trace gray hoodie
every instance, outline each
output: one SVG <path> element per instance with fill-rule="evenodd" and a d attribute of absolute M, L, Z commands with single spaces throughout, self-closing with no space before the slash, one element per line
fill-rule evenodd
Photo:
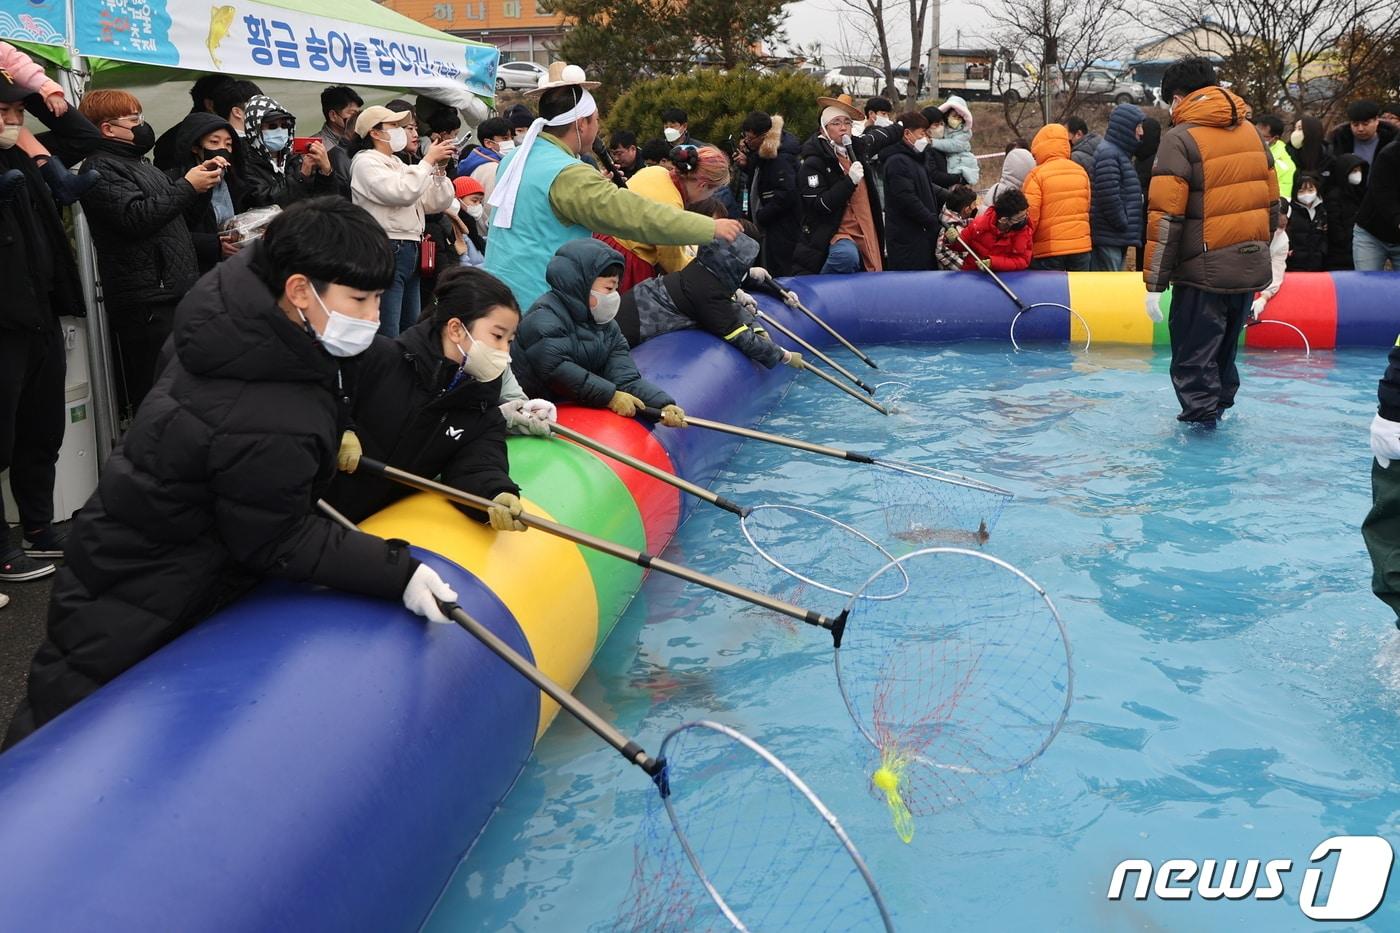
<path fill-rule="evenodd" d="M 995 202 L 998 195 L 1007 190 L 1020 190 L 1027 175 L 1036 165 L 1034 157 L 1028 150 L 1018 148 L 1010 151 L 1005 157 L 1000 179 L 986 191 L 983 197 L 984 210 Z"/>

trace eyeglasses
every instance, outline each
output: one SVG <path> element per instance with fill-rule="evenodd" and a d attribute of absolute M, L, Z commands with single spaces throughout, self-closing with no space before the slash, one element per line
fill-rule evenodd
<path fill-rule="evenodd" d="M 130 121 L 130 127 L 138 126 L 144 124 L 144 115 L 141 113 L 134 113 L 106 121 L 112 124 L 125 125 Z"/>
<path fill-rule="evenodd" d="M 838 117 L 828 122 L 826 125 L 831 126 L 853 126 L 853 120 L 848 117 Z"/>

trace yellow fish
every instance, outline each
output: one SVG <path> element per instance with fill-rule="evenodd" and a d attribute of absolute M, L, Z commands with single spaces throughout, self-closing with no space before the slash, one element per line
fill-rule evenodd
<path fill-rule="evenodd" d="M 231 5 L 211 7 L 210 28 L 206 45 L 209 51 L 212 63 L 217 69 L 223 65 L 217 56 L 217 49 L 228 33 L 235 15 L 235 8 Z"/>

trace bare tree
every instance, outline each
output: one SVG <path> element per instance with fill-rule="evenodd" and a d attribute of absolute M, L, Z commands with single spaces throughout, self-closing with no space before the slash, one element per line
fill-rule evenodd
<path fill-rule="evenodd" d="M 930 6 L 938 0 L 907 0 L 910 41 L 910 53 L 905 100 L 908 109 L 912 109 L 918 99 L 923 76 L 923 51 L 929 16 Z"/>
<path fill-rule="evenodd" d="M 1173 36 L 1184 49 L 1201 53 L 1214 52 L 1224 59 L 1220 74 L 1259 112 L 1268 112 L 1278 106 L 1293 112 L 1333 113 L 1348 99 L 1374 85 L 1375 74 L 1390 71 L 1400 31 L 1400 0 L 1161 0 L 1153 8 L 1146 21 Z M 1383 88 L 1388 97 L 1395 89 Z"/>
<path fill-rule="evenodd" d="M 937 0 L 836 0 L 833 9 L 841 18 L 840 40 L 838 46 L 848 61 L 873 62 L 884 76 L 884 89 L 895 105 L 900 103 L 894 71 L 901 60 L 900 19 L 904 17 L 907 26 L 909 47 L 908 82 L 903 99 L 911 108 L 918 98 L 923 72 L 922 63 L 931 10 Z M 865 50 L 865 56 L 851 54 L 852 50 Z"/>
<path fill-rule="evenodd" d="M 1135 0 L 1100 0 L 1091 4 L 1076 0 L 994 0 L 985 9 L 991 23 L 990 38 L 999 49 L 1009 50 L 1012 59 L 1048 62 L 1037 74 L 1036 95 L 1022 99 L 1001 98 L 1007 123 L 1022 136 L 1021 126 L 1040 106 L 1037 98 L 1044 94 L 1048 81 L 1053 99 L 1051 121 L 1059 121 L 1073 113 L 1081 102 L 1080 77 L 1097 61 L 1118 57 L 1131 46 L 1130 38 L 1139 27 Z M 1047 52 L 1047 47 L 1057 49 L 1056 62 Z"/>

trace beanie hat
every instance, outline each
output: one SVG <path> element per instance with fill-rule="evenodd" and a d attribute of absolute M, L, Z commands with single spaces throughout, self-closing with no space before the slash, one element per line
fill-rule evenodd
<path fill-rule="evenodd" d="M 469 176 L 461 176 L 454 179 L 454 188 L 455 194 L 458 199 L 463 199 L 475 194 L 484 194 L 484 189 L 480 182 Z"/>

